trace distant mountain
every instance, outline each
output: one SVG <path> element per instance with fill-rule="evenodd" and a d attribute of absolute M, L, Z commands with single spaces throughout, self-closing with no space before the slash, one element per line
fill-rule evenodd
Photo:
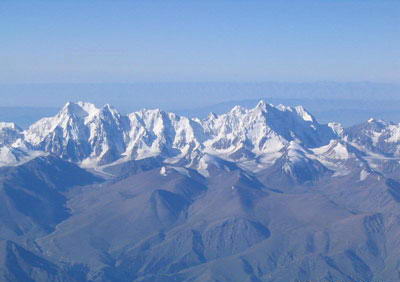
<path fill-rule="evenodd" d="M 56 107 L 38 107 L 40 106 L 32 107 L 24 106 L 26 107 L 8 106 L 9 107 L 3 106 L 0 109 L 0 121 L 8 122 L 12 122 L 17 124 L 24 129 L 30 126 L 31 124 L 44 117 L 51 116 L 55 115 L 59 109 Z"/>
<path fill-rule="evenodd" d="M 56 116 L 42 119 L 23 132 L 22 143 L 32 150 L 53 153 L 64 159 L 79 163 L 87 167 L 97 167 L 130 160 L 159 156 L 171 162 L 183 162 L 188 165 L 205 154 L 227 157 L 233 160 L 246 159 L 255 159 L 254 156 L 277 154 L 292 142 L 296 143 L 305 148 L 313 148 L 326 145 L 332 140 L 338 138 L 334 129 L 327 125 L 320 125 L 313 116 L 300 106 L 295 108 L 282 106 L 275 107 L 262 101 L 253 109 L 249 110 L 239 107 L 235 107 L 227 113 L 219 116 L 211 114 L 204 120 L 187 118 L 158 110 L 144 110 L 127 115 L 122 115 L 109 105 L 99 109 L 92 104 L 79 102 L 66 104 Z"/>
<path fill-rule="evenodd" d="M 400 114 L 398 110 L 400 106 L 400 100 L 392 95 L 382 99 L 360 97 L 351 99 L 347 97 L 324 97 L 294 98 L 276 97 L 268 91 L 263 91 L 258 96 L 251 99 L 241 100 L 231 100 L 233 97 L 227 97 L 225 101 L 220 103 L 203 105 L 200 103 L 182 106 L 169 106 L 168 109 L 176 114 L 193 118 L 206 118 L 210 112 L 221 114 L 225 113 L 237 105 L 247 108 L 251 108 L 255 107 L 260 99 L 267 101 L 272 104 L 276 105 L 283 104 L 289 106 L 293 106 L 301 105 L 310 110 L 313 114 L 320 122 L 325 123 L 333 121 L 339 122 L 345 126 L 351 126 L 362 122 L 372 117 L 378 119 L 388 120 L 400 122 Z M 13 107 L 0 107 L 0 121 L 11 122 L 18 124 L 21 128 L 26 129 L 33 123 L 44 117 L 48 117 L 56 115 L 58 111 L 58 107 Z M 137 108 L 137 106 L 129 106 L 131 103 L 122 105 L 117 104 L 123 113 L 128 113 Z M 379 103 L 379 107 L 375 106 Z"/>
<path fill-rule="evenodd" d="M 159 110 L 143 110 L 126 115 L 120 113 L 109 105 L 99 108 L 92 104 L 83 102 L 68 103 L 54 116 L 41 119 L 24 131 L 11 123 L 3 123 L 0 128 L 0 149 L 3 165 L 14 165 L 43 154 L 50 153 L 84 167 L 110 173 L 110 167 L 122 167 L 121 164 L 148 158 L 155 158 L 162 162 L 195 169 L 207 174 L 209 162 L 215 157 L 235 163 L 241 167 L 259 171 L 276 167 L 292 177 L 307 180 L 314 180 L 328 171 L 333 173 L 343 170 L 340 159 L 352 159 L 363 164 L 375 162 L 389 156 L 398 157 L 399 125 L 380 121 L 371 121 L 345 129 L 338 123 L 320 124 L 315 117 L 301 106 L 291 107 L 281 105 L 275 106 L 261 101 L 252 109 L 236 106 L 226 113 L 218 115 L 211 113 L 204 119 L 188 118 Z M 294 171 L 300 171 L 303 175 L 305 170 L 309 171 L 309 177 L 300 176 Z"/>
<path fill-rule="evenodd" d="M 222 114 L 211 113 L 203 119 L 186 117 L 157 109 L 143 110 L 124 115 L 108 104 L 100 108 L 86 102 L 68 103 L 55 115 L 41 119 L 24 130 L 12 123 L 0 123 L 0 280 L 11 281 L 283 281 L 397 281 L 399 272 L 400 224 L 400 124 L 373 119 L 348 128 L 334 122 L 322 124 L 302 106 L 276 106 L 260 101 L 252 108 L 237 106 Z"/>
<path fill-rule="evenodd" d="M 290 106 L 294 106 L 301 105 L 311 111 L 320 122 L 326 123 L 334 121 L 342 124 L 345 126 L 352 126 L 365 121 L 371 118 L 383 119 L 400 122 L 400 113 L 398 110 L 400 107 L 400 99 L 394 97 L 387 99 L 366 98 L 360 97 L 353 99 L 347 98 L 352 96 L 344 97 L 337 98 L 328 96 L 324 98 L 300 98 L 268 97 L 262 98 L 270 103 L 276 105 L 282 104 Z M 236 100 L 200 107 L 193 107 L 185 109 L 177 109 L 175 113 L 192 117 L 205 118 L 211 111 L 219 115 L 228 111 L 232 108 L 237 105 L 248 108 L 254 107 L 261 98 L 256 99 Z M 379 103 L 379 107 L 375 106 Z"/>
<path fill-rule="evenodd" d="M 383 121 L 384 120 L 369 119 L 368 121 L 358 125 L 353 126 L 347 129 L 345 138 L 350 141 L 376 153 L 384 155 L 391 157 L 400 157 L 400 128 L 399 124 Z"/>
<path fill-rule="evenodd" d="M 161 82 L 115 83 L 36 83 L 14 84 L 0 84 L 0 93 L 9 99 L 2 99 L 1 103 L 2 107 L 18 105 L 33 107 L 52 107 L 61 105 L 69 100 L 76 101 L 91 101 L 96 104 L 102 105 L 108 103 L 112 104 L 123 112 L 127 113 L 144 108 L 154 107 L 155 101 L 158 107 L 172 111 L 178 109 L 187 109 L 195 107 L 205 107 L 212 104 L 235 100 L 268 98 L 273 99 L 277 98 L 306 99 L 325 99 L 332 100 L 339 99 L 372 100 L 398 100 L 400 89 L 400 83 L 346 82 L 340 82 L 319 81 L 315 82 Z M 302 103 L 297 103 L 305 106 L 309 106 Z"/>

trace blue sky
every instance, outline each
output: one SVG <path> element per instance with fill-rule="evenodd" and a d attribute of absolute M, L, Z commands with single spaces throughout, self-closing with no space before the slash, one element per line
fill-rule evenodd
<path fill-rule="evenodd" d="M 0 83 L 72 83 L 101 82 L 208 81 L 349 81 L 400 82 L 400 1 L 371 0 L 269 1 L 243 0 L 185 1 L 81 1 L 1 0 L 0 5 Z"/>

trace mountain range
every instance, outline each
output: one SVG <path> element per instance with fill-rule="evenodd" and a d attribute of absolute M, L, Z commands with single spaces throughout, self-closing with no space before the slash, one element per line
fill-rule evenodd
<path fill-rule="evenodd" d="M 3 281 L 398 281 L 400 277 L 400 173 L 400 124 L 373 119 L 351 127 L 344 127 L 337 123 L 320 124 L 304 107 L 275 106 L 260 100 L 256 107 L 249 109 L 238 106 L 223 114 L 211 113 L 204 119 L 186 117 L 156 109 L 139 111 L 124 115 L 108 104 L 100 108 L 86 102 L 68 103 L 54 116 L 41 119 L 24 130 L 12 123 L 0 122 L 0 239 L 1 245 L 0 276 Z"/>

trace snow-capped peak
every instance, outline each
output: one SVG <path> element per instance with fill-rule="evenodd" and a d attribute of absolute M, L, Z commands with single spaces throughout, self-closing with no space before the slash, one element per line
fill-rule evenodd
<path fill-rule="evenodd" d="M 272 105 L 270 105 L 263 100 L 260 100 L 257 104 L 255 108 L 257 109 L 261 109 L 261 110 L 265 111 L 268 109 L 266 108 Z"/>
<path fill-rule="evenodd" d="M 114 162 L 158 156 L 169 159 L 171 163 L 178 162 L 192 163 L 191 159 L 200 152 L 237 161 L 252 158 L 257 155 L 274 154 L 280 151 L 294 142 L 305 148 L 314 148 L 329 144 L 330 140 L 338 138 L 337 134 L 329 126 L 319 124 L 303 107 L 296 107 L 274 106 L 262 100 L 255 107 L 249 110 L 238 105 L 225 114 L 217 115 L 212 113 L 204 120 L 179 116 L 175 114 L 162 111 L 158 109 L 142 110 L 126 115 L 122 115 L 114 108 L 108 104 L 98 108 L 94 104 L 83 102 L 68 102 L 55 117 L 43 118 L 23 132 L 23 139 L 34 149 L 53 153 L 61 157 L 90 167 L 108 164 Z"/>
<path fill-rule="evenodd" d="M 0 122 L 0 130 L 10 129 L 12 130 L 21 131 L 21 130 L 15 123 L 11 122 Z"/>
<path fill-rule="evenodd" d="M 382 120 L 371 118 L 366 122 L 351 127 L 346 129 L 344 135 L 345 139 L 355 145 L 359 148 L 372 151 L 375 153 L 383 154 L 387 156 L 393 156 L 400 157 L 400 124 L 389 122 Z"/>
<path fill-rule="evenodd" d="M 22 133 L 21 135 L 22 130 L 14 123 L 10 122 L 0 122 L 0 146 L 5 145 L 10 145 L 16 141 L 18 139 L 22 137 Z"/>
<path fill-rule="evenodd" d="M 93 104 L 92 103 L 82 102 L 80 101 L 75 103 L 73 102 L 67 102 L 59 113 L 59 115 L 73 115 L 80 118 L 84 118 L 89 116 L 93 116 L 99 113 L 99 109 Z"/>
<path fill-rule="evenodd" d="M 301 106 L 296 106 L 295 109 L 298 114 L 303 120 L 313 122 L 315 121 L 314 117 L 307 111 Z"/>

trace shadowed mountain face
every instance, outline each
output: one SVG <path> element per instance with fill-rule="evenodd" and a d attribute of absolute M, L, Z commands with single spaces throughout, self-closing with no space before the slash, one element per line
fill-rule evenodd
<path fill-rule="evenodd" d="M 6 167 L 0 168 L 0 200 L 1 204 L 0 221 L 2 226 L 0 234 L 12 234 L 18 237 L 26 235 L 40 231 L 45 232 L 51 232 L 57 224 L 68 217 L 70 213 L 65 204 L 67 200 L 64 194 L 69 188 L 78 185 L 84 185 L 100 181 L 100 178 L 96 177 L 75 165 L 53 156 L 43 156 L 34 159 L 19 166 L 13 167 Z"/>
<path fill-rule="evenodd" d="M 223 116 L 211 115 L 205 120 L 189 119 L 157 110 L 143 111 L 124 117 L 109 106 L 98 109 L 87 103 L 69 104 L 55 117 L 42 120 L 25 132 L 10 124 L 2 124 L 0 162 L 10 164 L 0 168 L 0 281 L 261 281 L 397 281 L 399 271 L 400 226 L 399 125 L 373 120 L 351 128 L 343 128 L 337 124 L 321 125 L 303 108 L 276 107 L 263 103 L 250 110 L 236 107 Z M 15 149 L 23 155 L 19 159 Z"/>

